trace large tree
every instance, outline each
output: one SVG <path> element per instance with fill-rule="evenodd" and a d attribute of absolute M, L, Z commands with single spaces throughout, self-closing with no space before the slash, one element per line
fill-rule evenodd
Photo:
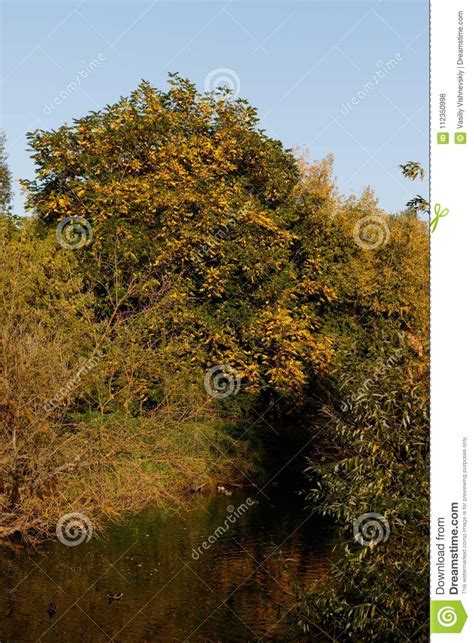
<path fill-rule="evenodd" d="M 233 100 L 223 92 L 200 95 L 193 84 L 172 74 L 168 91 L 158 91 L 145 81 L 128 97 L 53 131 L 36 131 L 28 136 L 36 165 L 36 179 L 25 183 L 29 191 L 28 205 L 50 226 L 70 217 L 84 217 L 92 227 L 93 242 L 77 251 L 79 259 L 99 301 L 99 314 L 108 315 L 120 301 L 123 314 L 147 311 L 147 342 L 152 334 L 158 346 L 169 340 L 169 328 L 189 358 L 213 364 L 230 364 L 244 377 L 247 390 L 256 391 L 269 386 L 280 394 L 313 389 L 338 351 L 356 338 L 364 343 L 375 327 L 389 318 L 401 330 L 418 335 L 425 309 L 418 303 L 425 295 L 426 271 L 418 258 L 426 252 L 427 232 L 418 220 L 384 215 L 370 189 L 359 198 L 339 196 L 332 179 L 330 159 L 314 165 L 297 163 L 293 154 L 259 129 L 256 110 L 243 100 Z M 364 221 L 369 235 L 361 245 L 353 237 Z M 166 313 L 155 303 L 168 297 Z"/>
<path fill-rule="evenodd" d="M 295 241 L 288 224 L 290 199 L 300 175 L 293 155 L 259 129 L 256 111 L 244 100 L 233 101 L 224 93 L 200 95 L 193 84 L 173 75 L 167 92 L 158 91 L 145 81 L 130 96 L 55 131 L 37 131 L 28 136 L 36 165 L 36 179 L 25 183 L 29 191 L 28 205 L 43 221 L 54 225 L 69 217 L 83 217 L 92 226 L 94 241 L 80 250 L 80 259 L 106 315 L 132 286 L 133 294 L 122 304 L 123 312 L 150 311 L 163 288 L 171 302 L 165 321 L 191 353 L 198 353 L 197 347 L 203 348 L 209 364 L 225 363 L 239 370 L 249 391 L 268 385 L 277 390 L 297 390 L 326 367 L 332 351 L 329 338 L 319 333 L 316 321 L 306 308 L 299 306 L 293 290 L 296 275 L 291 260 Z M 158 315 L 149 322 L 151 334 L 163 326 L 162 307 Z"/>

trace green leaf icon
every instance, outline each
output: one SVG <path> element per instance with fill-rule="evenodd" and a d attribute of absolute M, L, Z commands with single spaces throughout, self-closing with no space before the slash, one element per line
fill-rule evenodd
<path fill-rule="evenodd" d="M 462 630 L 467 618 L 467 615 L 461 601 L 444 601 L 432 600 L 430 603 L 430 629 L 431 633 L 460 633 Z"/>

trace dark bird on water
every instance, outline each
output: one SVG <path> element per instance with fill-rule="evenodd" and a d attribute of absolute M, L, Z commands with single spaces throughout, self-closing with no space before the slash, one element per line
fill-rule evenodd
<path fill-rule="evenodd" d="M 117 592 L 113 593 L 109 591 L 107 594 L 107 597 L 109 604 L 113 602 L 111 601 L 117 600 L 121 600 L 123 596 L 123 593 L 121 592 Z"/>
<path fill-rule="evenodd" d="M 47 609 L 47 612 L 50 618 L 52 618 L 56 613 L 58 609 L 58 607 L 56 603 L 52 602 L 51 601 Z"/>

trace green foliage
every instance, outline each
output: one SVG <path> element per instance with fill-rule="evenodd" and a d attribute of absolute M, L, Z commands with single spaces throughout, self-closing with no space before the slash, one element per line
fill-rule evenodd
<path fill-rule="evenodd" d="M 338 194 L 332 178 L 332 159 L 328 158 L 321 163 L 305 167 L 295 200 L 292 232 L 299 241 L 294 253 L 298 269 L 299 292 L 303 292 L 308 298 L 300 304 L 311 307 L 313 318 L 319 321 L 321 333 L 332 336 L 335 355 L 357 346 L 362 352 L 372 345 L 374 333 L 379 326 L 388 324 L 390 328 L 424 336 L 428 329 L 428 293 L 429 267 L 428 263 L 429 237 L 427 224 L 405 212 L 387 217 L 379 207 L 372 191 L 368 189 L 358 198 L 353 196 L 344 199 Z M 354 231 L 357 221 L 364 217 L 383 222 L 383 244 L 370 251 L 360 248 L 354 240 Z M 320 292 L 320 297 L 316 299 L 313 294 Z"/>
<path fill-rule="evenodd" d="M 399 166 L 402 170 L 403 175 L 410 180 L 414 181 L 418 178 L 422 181 L 425 175 L 425 171 L 418 162 L 410 161 Z M 417 195 L 406 203 L 407 208 L 414 213 L 427 212 L 429 209 L 429 203 L 421 195 Z"/>
<path fill-rule="evenodd" d="M 92 293 L 87 291 L 74 252 L 60 248 L 54 233 L 41 222 L 27 218 L 17 222 L 3 215 L 0 219 L 0 325 L 2 329 L 0 345 L 0 537 L 20 532 L 23 536 L 44 535 L 78 498 L 91 519 L 100 515 L 117 516 L 126 511 L 137 510 L 150 502 L 179 501 L 184 492 L 212 481 L 215 476 L 231 476 L 230 461 L 242 470 L 253 469 L 252 459 L 241 460 L 247 442 L 234 439 L 224 412 L 218 415 L 203 387 L 201 370 L 179 360 L 182 348 L 162 322 L 158 327 L 159 309 L 133 318 L 117 315 L 97 320 Z M 163 333 L 161 345 L 148 339 L 148 325 Z M 234 408 L 233 421 L 238 421 L 240 410 Z"/>
<path fill-rule="evenodd" d="M 236 368 L 250 393 L 268 387 L 279 393 L 298 393 L 311 376 L 326 369 L 332 353 L 330 338 L 318 334 L 313 312 L 300 306 L 293 291 L 296 277 L 292 259 L 295 240 L 288 228 L 288 203 L 299 178 L 295 158 L 278 142 L 267 137 L 257 126 L 256 112 L 244 100 L 230 101 L 216 95 L 199 95 L 191 83 L 172 75 L 169 92 L 159 92 L 144 81 L 130 97 L 51 132 L 38 131 L 28 136 L 37 168 L 36 180 L 24 183 L 30 192 L 28 204 L 43 221 L 54 224 L 68 216 L 82 216 L 91 222 L 95 240 L 78 256 L 84 276 L 96 293 L 100 315 L 110 315 L 120 300 L 119 313 L 148 311 L 150 343 L 162 343 L 161 327 L 172 328 L 175 340 L 180 343 L 182 358 L 205 368 L 222 362 Z M 156 303 L 164 292 L 169 290 L 168 308 Z M 323 291 L 310 296 L 326 298 Z"/>
<path fill-rule="evenodd" d="M 11 210 L 12 190 L 11 183 L 12 177 L 7 162 L 7 156 L 5 148 L 6 141 L 4 132 L 0 131 L 0 214 L 8 214 Z"/>
<path fill-rule="evenodd" d="M 59 250 L 53 233 L 48 233 L 37 221 L 25 220 L 17 223 L 3 214 L 0 218 L 0 326 L 2 330 L 0 344 L 0 504 L 1 510 L 0 533 L 14 525 L 21 531 L 27 527 L 35 528 L 37 518 L 40 525 L 44 523 L 44 514 L 38 518 L 39 498 L 61 473 L 65 455 L 62 449 L 63 423 L 64 417 L 61 411 L 51 417 L 45 406 L 70 379 L 82 356 L 92 350 L 90 295 L 83 292 L 83 282 L 71 253 Z M 69 404 L 76 399 L 75 387 L 71 387 Z"/>
<path fill-rule="evenodd" d="M 403 175 L 407 178 L 413 181 L 418 178 L 423 181 L 425 174 L 424 170 L 419 162 L 409 161 L 405 164 L 400 164 L 399 166 L 402 170 Z"/>
<path fill-rule="evenodd" d="M 318 398 L 327 400 L 314 419 L 314 450 L 309 459 L 308 475 L 313 487 L 308 498 L 311 507 L 332 518 L 341 526 L 342 534 L 352 534 L 354 521 L 364 513 L 378 513 L 387 519 L 391 533 L 388 541 L 368 548 L 355 541 L 340 548 L 332 571 L 310 590 L 299 587 L 296 620 L 311 635 L 320 635 L 320 629 L 341 640 L 397 641 L 405 637 L 427 640 L 428 555 L 428 446 L 429 442 L 427 360 L 426 352 L 429 317 L 429 238 L 427 225 L 408 212 L 385 219 L 385 242 L 370 252 L 357 247 L 351 233 L 361 216 L 380 221 L 383 215 L 370 189 L 357 198 L 340 199 L 331 178 L 332 158 L 310 167 L 306 165 L 295 208 L 298 215 L 294 220 L 300 242 L 299 252 L 301 275 L 307 265 L 318 266 L 330 296 L 325 306 L 317 305 L 322 332 L 333 337 L 334 354 L 330 374 L 313 390 Z"/>
<path fill-rule="evenodd" d="M 347 543 L 329 576 L 309 594 L 299 591 L 299 617 L 307 630 L 314 622 L 334 635 L 352 640 L 397 641 L 401 638 L 428 640 L 428 589 L 429 473 L 428 371 L 422 344 L 412 334 L 396 335 L 392 333 L 374 337 L 368 354 L 344 353 L 333 373 L 335 389 L 331 401 L 322 408 L 328 426 L 324 430 L 318 424 L 319 443 L 312 457 L 308 471 L 314 486 L 308 497 L 322 513 L 334 517 L 351 537 L 355 520 L 364 513 L 375 513 L 387 519 L 390 532 L 387 542 L 360 544 L 357 539 Z M 384 530 L 383 522 L 379 519 L 380 528 Z"/>

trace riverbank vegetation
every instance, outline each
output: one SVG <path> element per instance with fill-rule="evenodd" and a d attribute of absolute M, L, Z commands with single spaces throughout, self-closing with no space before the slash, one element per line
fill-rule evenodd
<path fill-rule="evenodd" d="M 313 163 L 290 152 L 259 129 L 256 111 L 244 100 L 232 100 L 223 92 L 201 96 L 191 83 L 172 74 L 168 91 L 160 92 L 144 81 L 129 97 L 53 131 L 36 131 L 28 135 L 37 175 L 24 183 L 31 218 L 15 218 L 3 198 L 0 234 L 2 319 L 1 438 L 0 474 L 1 534 L 45 535 L 64 512 L 78 510 L 99 522 L 101 516 L 116 516 L 147 504 L 180 499 L 182 493 L 219 479 L 247 481 L 260 475 L 262 414 L 272 409 L 266 420 L 310 428 L 307 468 L 310 506 L 333 517 L 350 541 L 330 582 L 298 593 L 298 625 L 305 631 L 384 640 L 426 635 L 428 482 L 427 444 L 428 228 L 412 206 L 390 215 L 382 211 L 369 187 L 359 196 L 341 196 L 333 177 L 331 157 Z M 376 513 L 389 528 L 388 539 L 353 537 L 354 522 L 366 513 Z M 2 173 L 2 191 L 9 191 L 8 171 Z"/>

